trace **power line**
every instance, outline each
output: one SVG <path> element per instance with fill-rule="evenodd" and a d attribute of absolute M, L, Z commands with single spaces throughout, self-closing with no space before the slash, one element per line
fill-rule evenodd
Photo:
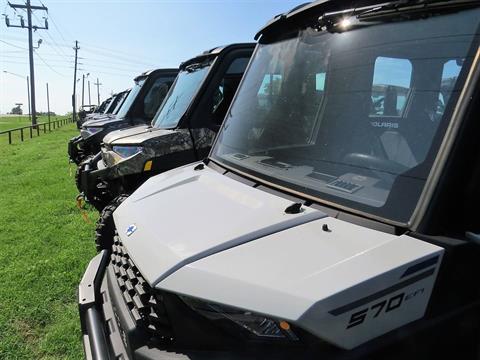
<path fill-rule="evenodd" d="M 42 56 L 44 60 L 51 62 L 58 62 L 69 63 L 73 63 L 73 58 L 72 60 L 62 59 L 53 59 L 47 58 Z M 8 54 L 4 55 L 1 56 L 10 59 L 22 59 L 26 58 L 24 56 L 20 56 Z M 37 56 L 38 55 L 38 51 L 36 51 Z"/>
<path fill-rule="evenodd" d="M 59 53 L 56 49 L 56 48 L 47 43 L 58 55 L 67 57 L 67 56 L 63 50 L 57 43 L 54 38 L 53 38 L 49 32 L 46 32 L 47 35 L 52 41 L 58 49 L 59 49 L 62 54 Z M 36 21 L 40 21 L 37 16 L 33 13 L 34 17 L 38 20 Z"/>
<path fill-rule="evenodd" d="M 15 45 L 0 39 L 0 42 L 4 43 L 10 46 L 24 50 L 28 50 L 28 49 Z"/>
<path fill-rule="evenodd" d="M 49 18 L 52 22 L 56 30 L 64 41 L 67 42 L 69 41 L 63 36 L 63 35 L 56 23 L 50 10 L 49 14 Z M 41 0 L 40 2 L 44 7 L 44 5 Z"/>
<path fill-rule="evenodd" d="M 152 63 L 140 61 L 137 59 L 117 54 L 111 54 L 117 51 L 106 49 L 97 50 L 93 49 L 88 49 L 94 46 L 85 45 L 81 47 L 84 51 L 95 55 L 93 56 L 102 57 L 100 58 L 92 58 L 90 59 L 105 63 L 115 63 L 107 60 L 101 58 L 112 59 L 114 57 L 118 65 L 125 65 L 121 63 L 125 63 L 145 66 L 149 68 L 154 68 L 159 66 Z M 26 39 L 21 39 L 17 37 L 5 36 L 15 42 L 23 41 Z M 70 45 L 62 45 L 57 42 L 55 43 L 60 49 L 64 47 L 70 47 Z M 63 56 L 68 57 L 68 55 L 61 55 L 56 51 L 55 51 L 59 56 Z M 61 53 L 65 54 L 64 51 Z M 55 48 L 52 50 L 56 50 Z"/>
<path fill-rule="evenodd" d="M 129 52 L 125 52 L 120 50 L 116 50 L 103 47 L 91 45 L 88 45 L 87 48 L 91 48 L 101 50 L 101 51 L 115 53 L 123 55 L 129 57 L 131 57 L 131 53 Z M 150 59 L 148 60 L 152 60 L 154 59 Z"/>
<path fill-rule="evenodd" d="M 36 50 L 34 51 L 35 53 L 42 62 L 54 72 L 59 75 L 63 77 L 67 77 L 65 75 L 58 72 L 52 67 L 40 56 Z"/>
<path fill-rule="evenodd" d="M 65 55 L 58 54 L 58 52 L 55 53 L 51 52 L 46 52 L 42 51 L 42 54 L 54 57 L 58 57 L 66 59 L 71 58 L 73 58 L 73 55 L 69 55 L 63 56 Z M 22 50 L 3 51 L 2 54 L 5 53 L 10 53 L 14 52 L 19 53 L 23 52 L 28 51 L 28 49 L 16 46 L 16 45 L 0 40 L 1 41 L 6 43 L 10 45 L 10 46 L 14 46 L 21 49 Z M 50 45 L 49 45 L 50 47 L 52 46 Z"/>
<path fill-rule="evenodd" d="M 128 62 L 121 62 L 113 61 L 102 59 L 87 57 L 79 57 L 79 59 L 84 60 L 87 62 L 116 65 L 125 66 L 130 66 L 131 63 L 132 67 L 139 68 L 145 68 L 145 65 L 140 64 L 136 63 L 137 64 L 132 63 Z"/>
<path fill-rule="evenodd" d="M 133 69 L 131 68 L 122 68 L 114 67 L 106 65 L 98 65 L 90 64 L 87 60 L 85 63 L 84 61 L 84 66 L 91 67 L 95 67 L 111 69 L 121 71 L 131 72 L 136 70 Z"/>
<path fill-rule="evenodd" d="M 50 18 L 56 30 L 59 34 L 63 40 L 63 41 L 67 41 L 59 29 L 51 14 L 50 14 L 49 18 Z"/>
<path fill-rule="evenodd" d="M 22 65 L 26 65 L 29 63 L 24 61 L 22 62 L 21 62 L 13 60 L 3 60 L 2 63 L 17 64 Z M 73 67 L 65 65 L 56 65 L 57 68 L 72 69 L 73 69 Z M 42 63 L 39 64 L 36 64 L 36 66 L 48 67 L 49 66 Z"/>
<path fill-rule="evenodd" d="M 151 67 L 152 67 L 152 64 L 147 62 L 139 61 L 138 59 L 130 58 L 124 57 L 126 56 L 115 55 L 115 59 L 119 60 L 132 63 L 141 64 Z M 98 50 L 94 50 L 88 49 L 87 45 L 85 50 L 84 48 L 84 51 L 93 53 L 99 56 L 102 56 L 107 58 L 111 58 L 113 54 L 109 54 Z"/>
<path fill-rule="evenodd" d="M 122 65 L 133 64 L 137 66 L 137 67 L 144 66 L 148 68 L 155 68 L 159 66 L 145 62 L 140 62 L 136 59 L 131 59 L 121 56 L 103 53 L 101 51 L 93 50 L 88 50 L 88 45 L 81 48 L 87 52 L 94 54 L 95 57 L 88 57 L 88 59 L 106 64 L 111 64 Z M 17 42 L 24 41 L 24 39 L 20 40 L 15 40 L 19 38 L 11 37 L 13 42 Z M 55 51 L 58 56 L 65 57 L 74 57 L 71 55 L 62 55 Z M 87 59 L 87 57 L 79 57 L 79 59 Z M 111 61 L 112 57 L 117 61 Z M 60 47 L 63 47 L 63 45 L 56 44 Z M 55 50 L 50 44 L 50 46 Z"/>
<path fill-rule="evenodd" d="M 6 51 L 2 51 L 3 54 L 20 53 L 24 52 L 22 51 L 24 50 L 14 50 L 8 51 L 8 50 Z M 3 56 L 5 55 L 1 55 Z"/>

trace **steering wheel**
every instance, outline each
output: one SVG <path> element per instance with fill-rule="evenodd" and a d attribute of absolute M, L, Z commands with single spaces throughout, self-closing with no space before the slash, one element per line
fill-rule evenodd
<path fill-rule="evenodd" d="M 343 159 L 345 163 L 360 167 L 368 170 L 376 172 L 396 174 L 400 174 L 408 170 L 409 168 L 403 165 L 391 160 L 379 157 L 374 155 L 358 153 L 349 153 Z"/>

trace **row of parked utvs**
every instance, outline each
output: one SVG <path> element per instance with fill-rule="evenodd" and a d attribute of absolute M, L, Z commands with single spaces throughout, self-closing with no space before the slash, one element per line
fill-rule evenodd
<path fill-rule="evenodd" d="M 69 142 L 69 156 L 78 166 L 76 180 L 81 196 L 101 212 L 96 233 L 97 256 L 92 259 L 79 286 L 79 307 L 86 358 L 98 359 L 431 359 L 436 358 L 479 359 L 480 193 L 479 91 L 480 81 L 479 1 L 396 1 L 384 3 L 371 1 L 315 1 L 273 18 L 255 37 L 257 44 L 235 44 L 210 50 L 181 64 L 179 69 L 159 69 L 138 76 L 132 89 L 115 96 L 96 113 L 88 115 L 78 137 Z"/>

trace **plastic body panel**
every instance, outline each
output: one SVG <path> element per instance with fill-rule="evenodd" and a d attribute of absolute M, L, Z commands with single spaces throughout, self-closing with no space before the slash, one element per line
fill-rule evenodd
<path fill-rule="evenodd" d="M 270 194 L 258 191 L 239 182 L 225 177 L 210 169 L 195 171 L 193 165 L 170 171 L 150 179 L 125 201 L 113 214 L 119 235 L 133 260 L 144 276 L 151 284 L 155 284 L 183 265 L 214 253 L 258 238 L 279 231 L 326 216 L 322 212 L 307 208 L 299 214 L 285 214 L 285 209 L 293 203 Z M 207 232 L 206 224 L 213 218 L 217 219 L 219 226 L 209 227 Z M 132 225 L 136 225 L 136 231 L 127 236 L 126 230 Z M 185 227 L 185 219 L 188 219 L 189 226 Z M 189 200 L 188 206 L 181 199 Z M 225 222 L 232 218 L 234 222 Z"/>

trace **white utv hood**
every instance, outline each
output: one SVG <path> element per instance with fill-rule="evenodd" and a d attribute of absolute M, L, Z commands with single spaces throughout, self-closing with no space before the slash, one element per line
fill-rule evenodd
<path fill-rule="evenodd" d="M 114 214 L 115 223 L 120 237 L 130 256 L 146 280 L 154 287 L 290 321 L 321 338 L 346 349 L 350 349 L 387 332 L 424 316 L 441 261 L 443 249 L 405 235 L 399 236 L 384 233 L 328 217 L 322 212 L 306 207 L 298 214 L 286 214 L 285 210 L 292 202 L 252 187 L 207 168 L 195 172 L 193 164 L 150 179 L 119 207 Z"/>
<path fill-rule="evenodd" d="M 207 168 L 196 172 L 191 165 L 151 178 L 123 203 L 113 215 L 120 236 L 131 257 L 148 282 L 154 286 L 184 265 L 229 248 L 326 216 L 323 212 L 307 208 L 302 213 L 289 215 L 283 212 L 292 202 L 264 192 L 260 192 L 237 181 L 225 177 Z M 128 236 L 127 231 L 131 226 L 135 226 L 135 232 Z"/>

